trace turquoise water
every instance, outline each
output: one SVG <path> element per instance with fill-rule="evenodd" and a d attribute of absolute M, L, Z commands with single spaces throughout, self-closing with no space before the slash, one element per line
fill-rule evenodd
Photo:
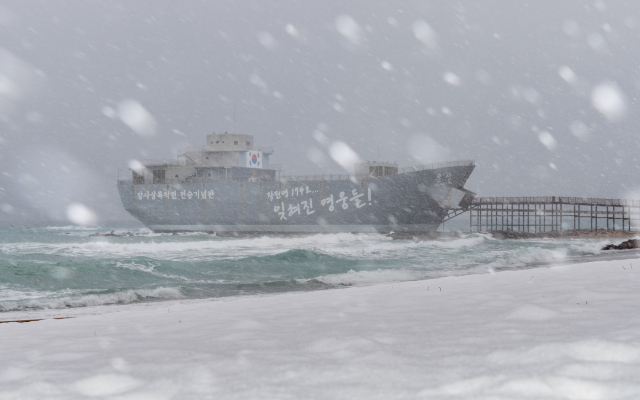
<path fill-rule="evenodd" d="M 218 297 L 320 289 L 432 278 L 449 275 L 487 273 L 512 268 L 524 268 L 536 265 L 581 261 L 597 255 L 605 241 L 581 240 L 548 240 L 502 241 L 480 234 L 429 241 L 395 240 L 376 234 L 336 234 L 295 237 L 221 238 L 206 234 L 171 235 L 153 233 L 146 229 L 119 227 L 85 228 L 71 227 L 0 229 L 0 312 L 116 304 L 173 299 Z M 128 231 L 137 236 L 115 237 L 89 237 L 94 232 L 105 233 L 112 230 L 120 234 Z"/>

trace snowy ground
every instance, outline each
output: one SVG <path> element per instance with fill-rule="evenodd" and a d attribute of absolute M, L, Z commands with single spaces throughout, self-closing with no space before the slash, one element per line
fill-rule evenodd
<path fill-rule="evenodd" d="M 161 399 L 209 398 L 330 399 L 456 398 L 491 399 L 537 398 L 552 399 L 640 399 L 640 259 L 621 261 L 600 261 L 591 263 L 323 291 L 209 300 L 154 303 L 85 309 L 72 319 L 0 324 L 0 399 L 84 398 Z M 26 316 L 5 314 L 2 318 Z"/>

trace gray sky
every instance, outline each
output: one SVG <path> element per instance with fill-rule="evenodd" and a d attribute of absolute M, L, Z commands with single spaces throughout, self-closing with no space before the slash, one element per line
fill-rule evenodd
<path fill-rule="evenodd" d="M 639 117 L 636 111 L 640 79 L 637 57 L 640 52 L 640 3 L 633 1 L 463 1 L 336 2 L 242 1 L 153 1 L 126 2 L 42 1 L 0 2 L 0 219 L 1 223 L 65 222 L 65 211 L 71 202 L 80 202 L 97 213 L 101 222 L 131 218 L 122 208 L 115 185 L 119 168 L 123 176 L 131 159 L 172 158 L 185 146 L 204 144 L 206 133 L 232 131 L 234 106 L 237 114 L 236 132 L 255 135 L 257 145 L 274 145 L 273 162 L 282 164 L 288 174 L 344 172 L 327 154 L 327 148 L 315 139 L 320 130 L 330 142 L 345 141 L 364 159 L 379 159 L 398 162 L 402 166 L 456 159 L 476 159 L 477 167 L 466 187 L 482 196 L 523 196 L 546 195 L 640 198 L 638 175 Z M 122 114 L 126 104 L 144 107 L 155 124 L 137 126 Z"/>

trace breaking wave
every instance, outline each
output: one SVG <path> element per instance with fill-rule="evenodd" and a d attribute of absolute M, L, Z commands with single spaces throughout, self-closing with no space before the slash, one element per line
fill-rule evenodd
<path fill-rule="evenodd" d="M 484 273 L 509 269 L 582 261 L 599 255 L 603 242 L 596 240 L 497 240 L 488 235 L 472 234 L 434 240 L 395 240 L 379 234 L 334 234 L 305 236 L 224 238 L 198 233 L 186 235 L 152 234 L 145 228 L 134 230 L 100 228 L 100 232 L 141 233 L 133 236 L 107 237 L 89 236 L 96 228 L 81 228 L 74 234 L 69 227 L 50 227 L 41 229 L 0 230 L 0 311 L 72 308 L 185 298 L 204 298 L 311 290 L 435 278 L 445 276 Z"/>
<path fill-rule="evenodd" d="M 128 290 L 120 292 L 97 294 L 85 294 L 73 296 L 72 295 L 61 297 L 48 297 L 36 299 L 5 301 L 0 301 L 0 311 L 14 311 L 44 309 L 57 309 L 118 304 L 125 304 L 143 300 L 178 299 L 185 297 L 178 288 L 167 288 L 162 287 L 154 289 L 150 289 Z"/>

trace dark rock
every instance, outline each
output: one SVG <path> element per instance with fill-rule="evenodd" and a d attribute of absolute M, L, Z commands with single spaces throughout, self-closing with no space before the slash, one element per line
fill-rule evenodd
<path fill-rule="evenodd" d="M 636 239 L 630 239 L 628 240 L 623 242 L 619 245 L 610 244 L 603 247 L 602 250 L 623 250 L 632 249 L 640 247 L 640 242 Z"/>

